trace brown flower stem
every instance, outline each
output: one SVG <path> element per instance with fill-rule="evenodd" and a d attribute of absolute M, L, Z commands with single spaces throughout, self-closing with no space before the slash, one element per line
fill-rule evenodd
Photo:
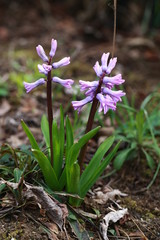
<path fill-rule="evenodd" d="M 53 147 L 52 132 L 52 126 L 53 118 L 52 103 L 52 85 L 51 72 L 52 71 L 48 72 L 47 79 L 47 108 L 48 114 L 49 130 L 50 143 L 51 159 L 51 164 L 53 167 Z"/>
<path fill-rule="evenodd" d="M 85 132 L 85 134 L 89 132 L 92 128 L 94 120 L 95 115 L 97 110 L 98 104 L 99 101 L 98 101 L 96 97 L 98 93 L 102 92 L 101 91 L 101 87 L 103 82 L 103 79 L 105 75 L 105 73 L 103 73 L 99 80 L 99 84 L 96 91 L 95 96 L 93 100 L 89 116 Z M 88 143 L 86 143 L 82 148 L 79 155 L 79 158 L 78 162 L 80 166 L 80 171 L 82 174 L 83 166 L 84 161 L 87 148 Z"/>

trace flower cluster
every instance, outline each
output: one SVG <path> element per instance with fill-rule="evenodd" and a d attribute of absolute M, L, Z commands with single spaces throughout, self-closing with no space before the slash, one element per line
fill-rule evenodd
<path fill-rule="evenodd" d="M 52 69 L 56 69 L 63 66 L 70 64 L 70 57 L 65 57 L 59 61 L 57 62 L 52 63 L 52 59 L 54 56 L 57 49 L 57 41 L 53 39 L 51 41 L 51 49 L 49 53 L 49 59 L 47 56 L 42 46 L 40 45 L 39 45 L 36 47 L 37 53 L 44 63 L 42 65 L 38 64 L 38 68 L 39 72 L 47 76 L 48 76 L 48 73 L 51 72 Z M 23 82 L 27 93 L 39 86 L 45 84 L 46 80 L 45 78 L 40 78 L 40 79 L 32 83 Z M 71 88 L 71 85 L 75 82 L 71 79 L 66 79 L 64 80 L 57 77 L 53 77 L 52 80 L 54 82 L 58 83 L 67 88 Z"/>
<path fill-rule="evenodd" d="M 120 85 L 126 80 L 122 79 L 122 78 L 121 74 L 117 74 L 116 76 L 110 77 L 108 76 L 111 72 L 115 66 L 117 61 L 117 58 L 111 58 L 108 62 L 109 54 L 109 53 L 105 54 L 104 52 L 101 58 L 101 67 L 98 61 L 96 63 L 93 68 L 96 74 L 99 79 L 98 81 L 91 81 L 93 82 L 79 80 L 81 81 L 79 81 L 81 91 L 85 91 L 86 98 L 80 101 L 72 101 L 72 104 L 75 110 L 78 110 L 78 114 L 80 112 L 82 107 L 88 103 L 93 101 L 93 99 L 97 99 L 98 100 L 100 104 L 99 108 L 99 112 L 104 111 L 105 115 L 109 109 L 116 110 L 116 102 L 121 101 L 121 97 L 125 95 L 125 94 L 122 90 L 117 91 L 113 91 L 112 88 L 116 85 Z"/>

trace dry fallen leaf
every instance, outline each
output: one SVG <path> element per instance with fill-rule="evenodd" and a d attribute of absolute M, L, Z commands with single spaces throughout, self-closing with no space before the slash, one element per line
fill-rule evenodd
<path fill-rule="evenodd" d="M 124 208 L 126 209 L 119 210 L 114 212 L 115 211 L 113 211 L 109 213 L 105 216 L 100 224 L 100 231 L 102 235 L 104 240 L 108 240 L 107 232 L 108 230 L 109 222 L 111 221 L 115 223 L 116 222 L 122 218 L 123 216 L 124 218 L 124 215 L 128 214 L 128 209 Z"/>
<path fill-rule="evenodd" d="M 57 224 L 57 225 L 61 230 L 64 222 L 64 220 L 68 214 L 67 206 L 64 204 L 60 204 L 57 200 L 52 197 L 51 197 L 44 191 L 42 187 L 32 186 L 28 184 L 26 184 L 23 180 L 23 184 L 25 187 L 22 192 L 22 197 L 28 200 L 32 198 L 33 199 L 34 198 L 37 204 L 41 206 L 41 208 L 45 210 L 50 220 Z M 2 184 L 4 183 L 10 187 L 14 189 L 17 189 L 21 181 L 21 179 L 19 183 L 8 182 L 3 179 L 0 179 L 0 184 Z"/>
<path fill-rule="evenodd" d="M 61 230 L 62 228 L 64 219 L 64 215 L 66 216 L 67 207 L 65 208 L 65 212 L 64 210 L 64 206 L 63 204 L 63 208 L 58 205 L 58 201 L 57 201 L 49 196 L 43 189 L 42 187 L 31 186 L 26 184 L 25 183 L 26 189 L 26 190 L 24 193 L 24 198 L 25 196 L 28 200 L 29 199 L 34 197 L 39 204 L 41 204 L 42 208 L 46 210 L 46 213 L 51 220 L 58 225 Z"/>
<path fill-rule="evenodd" d="M 116 189 L 113 189 L 106 187 L 104 189 L 103 187 L 103 191 L 100 187 L 97 192 L 97 189 L 95 189 L 93 197 L 94 201 L 100 204 L 105 204 L 109 199 L 114 200 L 116 196 L 122 196 L 124 197 L 128 195 L 124 193 L 123 194 L 120 190 Z"/>

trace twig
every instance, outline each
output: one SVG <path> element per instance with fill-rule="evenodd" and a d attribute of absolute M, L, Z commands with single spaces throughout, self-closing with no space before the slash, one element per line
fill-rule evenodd
<path fill-rule="evenodd" d="M 141 233 L 144 238 L 144 240 L 148 240 L 148 239 L 144 234 L 138 225 L 133 218 L 132 216 L 131 219 Z"/>
<path fill-rule="evenodd" d="M 116 36 L 116 32 L 117 24 L 116 25 L 117 17 L 117 0 L 114 0 L 114 26 L 113 39 L 113 43 L 112 47 L 113 45 L 112 50 L 112 59 L 114 57 L 115 49 Z"/>

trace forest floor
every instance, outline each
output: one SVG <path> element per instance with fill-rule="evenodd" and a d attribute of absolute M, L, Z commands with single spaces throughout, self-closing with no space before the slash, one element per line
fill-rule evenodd
<path fill-rule="evenodd" d="M 0 27 L 0 48 L 1 56 L 0 61 L 1 75 L 0 77 L 1 83 L 0 87 L 5 89 L 2 85 L 6 86 L 8 94 L 0 97 L 0 145 L 6 143 L 10 144 L 14 149 L 23 144 L 28 144 L 27 139 L 20 125 L 20 120 L 23 119 L 30 126 L 32 131 L 40 142 L 42 138 L 40 130 L 40 122 L 42 114 L 45 112 L 46 96 L 41 88 L 33 93 L 26 95 L 22 87 L 22 82 L 27 79 L 26 74 L 33 77 L 32 72 L 34 67 L 30 67 L 34 62 L 38 63 L 35 47 L 40 44 L 49 51 L 50 47 L 50 41 L 53 37 L 58 40 L 58 47 L 55 59 L 65 56 L 71 56 L 71 64 L 62 72 L 62 77 L 71 78 L 78 82 L 79 79 L 90 81 L 95 80 L 95 75 L 92 68 L 96 61 L 99 61 L 103 52 L 112 52 L 112 30 L 104 27 L 99 38 L 99 29 L 94 28 L 94 31 L 86 31 L 94 26 L 84 27 L 84 24 L 75 20 L 72 16 L 67 14 L 64 8 L 57 5 L 56 8 L 52 5 L 52 15 L 48 14 L 41 15 L 42 9 L 31 8 L 28 6 L 24 8 L 14 5 L 7 8 L 4 5 L 0 10 L 0 15 L 3 20 Z M 114 199 L 102 202 L 97 202 L 88 194 L 81 209 L 86 212 L 95 213 L 92 209 L 97 209 L 99 213 L 98 218 L 91 221 L 84 221 L 83 227 L 88 231 L 92 231 L 95 235 L 90 239 L 102 239 L 99 233 L 99 228 L 100 220 L 108 213 L 110 208 L 118 210 L 118 206 L 128 209 L 128 214 L 126 218 L 121 221 L 110 225 L 109 239 L 146 239 L 153 240 L 160 239 L 160 210 L 159 206 L 160 192 L 160 182 L 159 175 L 151 187 L 146 191 L 146 187 L 152 180 L 154 173 L 147 166 L 143 159 L 139 162 L 135 159 L 129 164 L 125 164 L 123 168 L 118 172 L 108 177 L 99 180 L 92 189 L 93 193 L 98 187 L 102 193 L 116 189 L 127 195 L 125 196 L 116 196 Z M 155 90 L 160 91 L 159 73 L 160 61 L 160 34 L 156 33 L 153 37 L 145 37 L 139 34 L 127 34 L 127 32 L 118 32 L 115 54 L 118 58 L 117 71 L 121 72 L 125 81 L 124 87 L 129 100 L 133 95 L 137 108 L 147 95 Z M 35 206 L 27 206 L 10 212 L 4 218 L 0 217 L 0 239 L 77 239 L 72 228 L 66 220 L 66 231 L 62 232 Z M 59 103 L 61 103 L 69 109 L 69 115 L 73 117 L 73 109 L 66 104 L 73 98 L 66 92 L 61 92 L 57 89 L 57 95 L 54 105 L 54 111 L 58 113 Z M 95 149 L 101 136 L 92 142 L 88 152 Z M 103 120 L 108 124 L 108 117 Z M 1 211 L 2 207 L 0 211 L 0 216 L 4 216 Z M 114 230 L 116 236 L 112 235 Z M 108 130 L 112 126 L 108 126 Z M 89 239 L 85 237 L 81 239 Z"/>

